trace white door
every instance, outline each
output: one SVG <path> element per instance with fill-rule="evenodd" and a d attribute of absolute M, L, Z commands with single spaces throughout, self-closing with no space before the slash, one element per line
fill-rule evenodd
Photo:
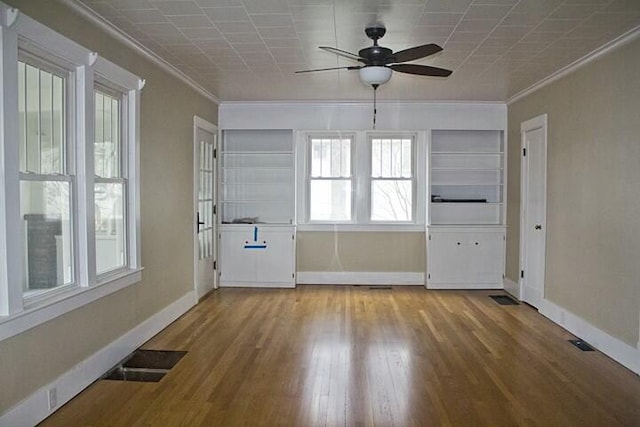
<path fill-rule="evenodd" d="M 542 115 L 521 124 L 522 151 L 521 188 L 521 236 L 520 283 L 521 299 L 535 307 L 539 307 L 544 295 L 545 267 L 546 217 L 546 162 L 547 140 L 547 115 Z"/>
<path fill-rule="evenodd" d="M 215 156 L 217 133 L 215 126 L 195 116 L 194 121 L 194 224 L 195 239 L 194 256 L 195 261 L 194 272 L 196 302 L 209 291 L 217 287 L 216 267 L 216 188 L 215 183 L 216 169 Z"/>

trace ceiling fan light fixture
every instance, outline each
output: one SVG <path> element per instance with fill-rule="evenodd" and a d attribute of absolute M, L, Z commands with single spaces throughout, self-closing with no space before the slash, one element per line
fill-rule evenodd
<path fill-rule="evenodd" d="M 392 69 L 382 66 L 367 66 L 359 69 L 359 75 L 362 82 L 368 85 L 380 85 L 385 83 L 389 81 L 392 75 Z"/>

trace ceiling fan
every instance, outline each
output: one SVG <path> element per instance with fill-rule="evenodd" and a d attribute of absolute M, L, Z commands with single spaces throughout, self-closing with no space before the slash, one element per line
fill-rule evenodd
<path fill-rule="evenodd" d="M 362 49 L 356 54 L 332 47 L 319 46 L 324 50 L 361 63 L 363 65 L 358 65 L 296 71 L 295 74 L 323 71 L 346 69 L 347 70 L 358 70 L 361 81 L 373 87 L 374 91 L 374 105 L 373 126 L 375 130 L 376 120 L 376 91 L 379 86 L 389 81 L 393 71 L 409 74 L 438 77 L 447 77 L 452 74 L 452 70 L 417 64 L 404 64 L 408 62 L 424 58 L 442 51 L 442 47 L 435 44 L 428 44 L 414 47 L 395 52 L 388 48 L 379 45 L 378 41 L 386 34 L 386 27 L 379 25 L 365 28 L 365 35 L 374 41 L 372 46 Z"/>
<path fill-rule="evenodd" d="M 365 83 L 376 87 L 387 82 L 391 77 L 393 71 L 409 74 L 439 77 L 448 77 L 453 71 L 436 67 L 414 64 L 405 64 L 403 63 L 427 57 L 443 50 L 440 46 L 433 44 L 422 45 L 395 52 L 388 48 L 379 45 L 378 41 L 386 34 L 386 28 L 379 25 L 365 28 L 365 34 L 374 41 L 372 46 L 362 49 L 356 54 L 332 47 L 320 46 L 320 49 L 357 61 L 364 65 L 359 65 L 296 71 L 296 73 L 303 73 L 343 69 L 350 70 L 359 70 L 361 80 Z"/>

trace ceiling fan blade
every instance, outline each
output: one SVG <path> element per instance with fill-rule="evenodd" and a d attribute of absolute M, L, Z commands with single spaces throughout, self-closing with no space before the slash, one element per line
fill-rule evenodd
<path fill-rule="evenodd" d="M 446 77 L 452 74 L 451 70 L 435 67 L 413 64 L 393 64 L 388 66 L 390 68 L 395 71 L 403 73 L 419 75 L 441 77 Z"/>
<path fill-rule="evenodd" d="M 364 67 L 360 66 L 346 66 L 344 67 L 335 67 L 327 68 L 315 69 L 307 70 L 295 71 L 294 73 L 296 74 L 314 72 L 320 71 L 337 70 L 343 69 L 350 70 L 354 70 L 359 69 Z"/>
<path fill-rule="evenodd" d="M 439 52 L 443 50 L 442 47 L 435 44 L 428 44 L 399 51 L 394 53 L 395 62 L 398 63 L 411 61 L 423 58 L 434 54 Z"/>
<path fill-rule="evenodd" d="M 362 63 L 365 59 L 356 54 L 335 48 L 331 47 L 324 46 L 320 46 L 319 48 L 332 53 L 351 59 L 357 61 L 361 61 Z"/>

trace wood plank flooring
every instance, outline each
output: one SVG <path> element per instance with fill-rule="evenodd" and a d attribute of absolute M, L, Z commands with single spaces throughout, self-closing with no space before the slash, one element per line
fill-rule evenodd
<path fill-rule="evenodd" d="M 492 426 L 640 426 L 640 378 L 599 352 L 581 352 L 566 341 L 574 337 L 526 305 L 501 306 L 488 297 L 496 291 L 428 291 L 421 287 L 395 287 L 391 290 L 374 290 L 367 287 L 300 286 L 294 290 L 219 289 L 145 345 L 144 349 L 187 350 L 187 354 L 160 383 L 140 383 L 99 380 L 42 423 L 46 426 Z"/>

